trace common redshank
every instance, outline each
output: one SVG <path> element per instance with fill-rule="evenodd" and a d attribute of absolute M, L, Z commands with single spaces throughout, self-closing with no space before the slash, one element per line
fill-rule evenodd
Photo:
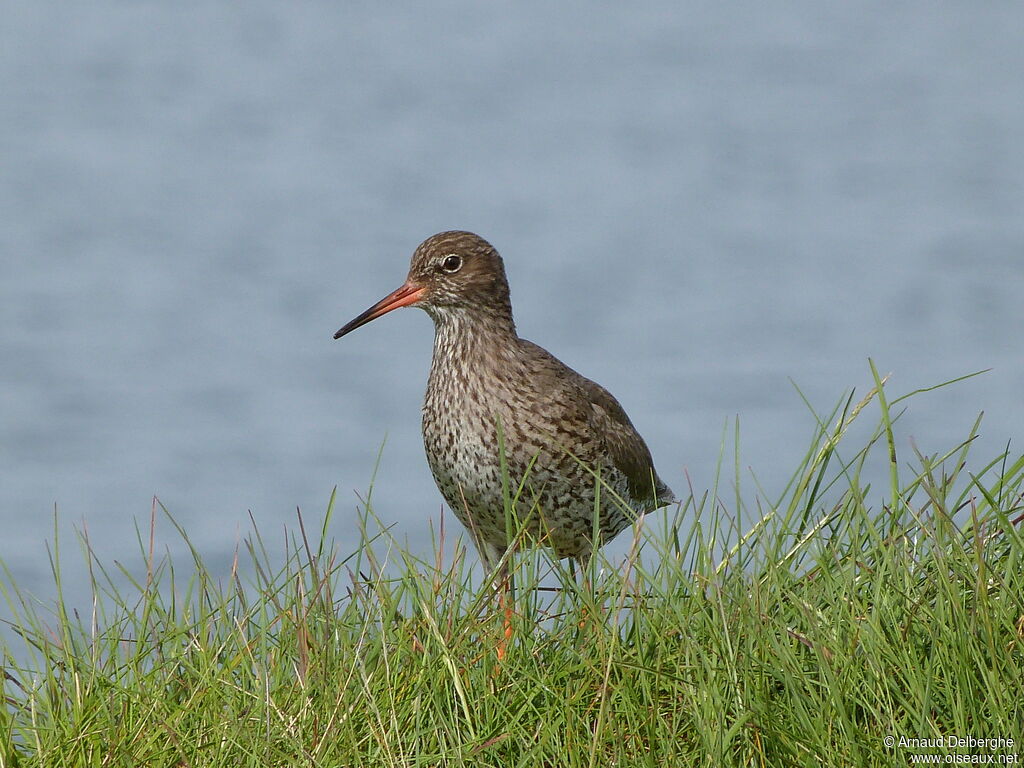
<path fill-rule="evenodd" d="M 574 371 L 542 348 L 517 336 L 503 261 L 493 245 L 469 231 L 448 231 L 431 236 L 415 249 L 406 283 L 335 332 L 335 340 L 396 308 L 418 306 L 434 319 L 435 333 L 432 362 L 422 412 L 422 431 L 427 461 L 442 496 L 472 536 L 487 570 L 495 569 L 512 540 L 549 546 L 558 557 L 586 561 L 597 547 L 616 536 L 638 516 L 676 501 L 671 490 L 656 474 L 649 449 L 616 399 L 604 388 Z M 518 502 L 510 506 L 505 499 L 516 497 Z"/>

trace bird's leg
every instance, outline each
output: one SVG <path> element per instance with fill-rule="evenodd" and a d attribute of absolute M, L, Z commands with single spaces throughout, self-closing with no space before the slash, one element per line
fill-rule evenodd
<path fill-rule="evenodd" d="M 577 557 L 574 557 L 572 561 L 574 565 L 573 569 L 574 579 L 576 570 L 575 566 L 578 564 L 580 572 L 582 575 L 582 582 L 580 586 L 584 593 L 591 594 L 592 590 L 591 577 L 591 571 L 594 555 L 593 551 L 582 553 Z"/>
<path fill-rule="evenodd" d="M 503 552 L 498 548 L 482 542 L 480 546 L 481 559 L 485 568 L 492 577 L 491 585 L 499 592 L 499 601 L 503 617 L 503 631 L 497 647 L 497 658 L 500 663 L 504 658 L 513 634 L 514 588 L 513 575 L 509 566 L 511 552 Z"/>
<path fill-rule="evenodd" d="M 591 611 L 591 601 L 596 606 L 596 598 L 590 574 L 594 553 L 591 551 L 574 556 L 570 560 L 571 569 L 576 587 L 575 600 L 579 610 L 578 613 L 577 630 L 581 632 L 586 628 Z M 577 569 L 581 574 L 581 579 L 577 580 Z"/>
<path fill-rule="evenodd" d="M 499 569 L 498 577 L 501 585 L 501 604 L 503 615 L 503 633 L 497 651 L 497 656 L 499 663 L 504 659 L 513 634 L 514 596 L 514 589 L 513 578 L 507 560 Z"/>
<path fill-rule="evenodd" d="M 480 541 L 478 546 L 481 562 L 493 588 L 497 590 L 511 589 L 511 575 L 508 565 L 508 559 L 503 550 L 486 542 Z"/>

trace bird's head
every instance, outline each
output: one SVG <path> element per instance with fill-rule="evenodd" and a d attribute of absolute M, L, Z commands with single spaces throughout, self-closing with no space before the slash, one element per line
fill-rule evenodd
<path fill-rule="evenodd" d="M 382 315 L 400 307 L 413 306 L 424 309 L 438 323 L 457 315 L 479 315 L 511 320 L 509 290 L 502 259 L 494 247 L 478 235 L 464 231 L 447 231 L 432 236 L 416 247 L 405 283 L 337 331 L 333 338 L 339 338 Z"/>

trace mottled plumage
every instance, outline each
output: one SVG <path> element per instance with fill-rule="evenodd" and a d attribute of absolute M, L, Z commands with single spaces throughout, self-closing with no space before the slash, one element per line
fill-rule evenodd
<path fill-rule="evenodd" d="M 598 545 L 616 536 L 638 515 L 675 501 L 671 491 L 656 475 L 649 450 L 617 400 L 601 386 L 575 372 L 540 347 L 516 335 L 502 258 L 488 242 L 469 232 L 454 231 L 432 235 L 415 250 L 406 284 L 336 332 L 335 339 L 399 306 L 419 306 L 434 319 L 435 337 L 432 363 L 422 413 L 423 438 L 428 462 L 441 494 L 473 536 L 486 566 L 493 567 L 509 544 L 503 495 L 501 445 L 512 495 L 526 477 L 516 511 L 529 539 L 551 547 L 559 557 L 587 558 L 593 550 L 595 501 L 600 496 L 597 520 Z"/>

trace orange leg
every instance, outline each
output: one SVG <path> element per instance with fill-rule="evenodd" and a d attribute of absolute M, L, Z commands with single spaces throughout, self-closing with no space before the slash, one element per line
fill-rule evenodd
<path fill-rule="evenodd" d="M 503 616 L 503 629 L 502 636 L 497 645 L 497 659 L 500 664 L 504 659 L 513 636 L 514 596 L 511 575 L 506 564 L 500 568 L 496 576 L 497 585 L 500 592 L 500 605 Z"/>

